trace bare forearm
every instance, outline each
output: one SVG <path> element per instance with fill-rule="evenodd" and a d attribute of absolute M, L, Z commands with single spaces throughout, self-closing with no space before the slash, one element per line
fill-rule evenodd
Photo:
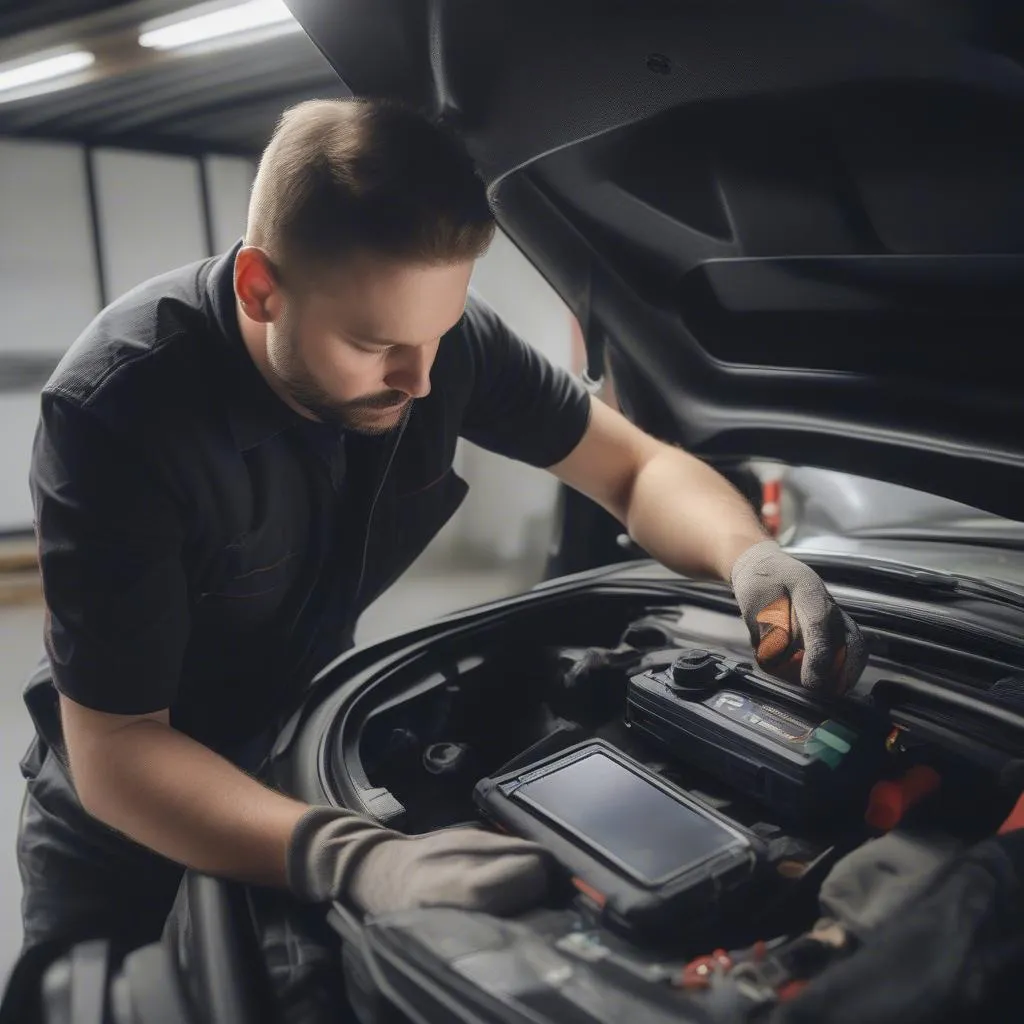
<path fill-rule="evenodd" d="M 661 450 L 637 473 L 628 502 L 626 525 L 632 539 L 653 557 L 675 571 L 692 576 L 728 579 L 732 564 L 743 551 L 766 538 L 758 518 L 746 500 L 719 474 L 698 459 L 680 450 L 662 446 Z"/>
<path fill-rule="evenodd" d="M 91 814 L 127 836 L 177 862 L 209 874 L 262 885 L 285 886 L 286 850 L 293 828 L 307 806 L 267 788 L 207 748 L 162 723 L 143 720 L 106 737 L 101 757 L 82 751 L 72 758 L 72 771 L 84 805 Z"/>

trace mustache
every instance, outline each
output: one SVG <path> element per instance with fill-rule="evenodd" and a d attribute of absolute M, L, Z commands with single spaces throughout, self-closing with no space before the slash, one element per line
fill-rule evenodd
<path fill-rule="evenodd" d="M 345 404 L 351 409 L 384 410 L 391 409 L 405 404 L 411 399 L 408 395 L 400 391 L 391 390 L 353 400 Z"/>

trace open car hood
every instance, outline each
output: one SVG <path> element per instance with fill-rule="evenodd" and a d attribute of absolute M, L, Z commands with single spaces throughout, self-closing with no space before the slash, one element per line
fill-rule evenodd
<path fill-rule="evenodd" d="M 493 193 L 502 227 L 561 294 L 591 340 L 604 339 L 621 405 L 639 425 L 712 461 L 760 458 L 851 472 L 936 493 L 1015 519 L 1024 519 L 1024 397 L 1017 353 L 1024 333 L 1024 20 L 1016 5 L 974 0 L 630 0 L 288 0 L 294 14 L 355 94 L 395 97 L 428 109 L 459 127 Z"/>

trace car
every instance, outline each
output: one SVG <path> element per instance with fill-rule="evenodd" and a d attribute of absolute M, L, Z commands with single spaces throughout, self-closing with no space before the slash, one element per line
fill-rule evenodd
<path fill-rule="evenodd" d="M 994 547 L 1012 550 L 1024 541 L 1024 525 L 946 498 L 897 485 L 851 474 L 810 467 L 789 467 L 779 474 L 781 514 L 785 521 L 778 538 L 786 544 L 798 544 L 810 537 L 835 535 L 891 541 L 897 544 L 934 542 L 940 544 L 951 542 L 981 548 Z"/>
<path fill-rule="evenodd" d="M 560 881 L 544 906 L 512 920 L 435 906 L 367 920 L 345 903 L 301 909 L 265 892 L 188 873 L 189 927 L 121 958 L 100 938 L 37 964 L 32 1013 L 49 1024 L 236 1024 L 357 1019 L 363 1024 L 819 1021 L 1019 1020 L 1013 981 L 1024 961 L 1024 866 L 1012 860 L 1024 741 L 1024 416 L 1017 351 L 1024 314 L 1024 32 L 1004 7 L 972 3 L 758 2 L 455 0 L 421 5 L 400 0 L 290 0 L 295 17 L 356 95 L 388 95 L 442 115 L 461 131 L 495 198 L 501 226 L 573 309 L 587 344 L 588 381 L 613 378 L 618 404 L 636 424 L 742 480 L 751 462 L 804 468 L 808 500 L 840 480 L 864 479 L 882 504 L 905 487 L 946 511 L 862 520 L 838 512 L 781 540 L 818 572 L 865 633 L 871 659 L 855 689 L 840 698 L 818 697 L 768 676 L 751 662 L 750 640 L 727 585 L 680 577 L 617 541 L 622 531 L 581 498 L 563 493 L 549 578 L 523 594 L 451 615 L 346 653 L 325 667 L 290 709 L 262 775 L 303 800 L 347 806 L 410 834 L 474 821 L 541 838 L 558 864 Z"/>

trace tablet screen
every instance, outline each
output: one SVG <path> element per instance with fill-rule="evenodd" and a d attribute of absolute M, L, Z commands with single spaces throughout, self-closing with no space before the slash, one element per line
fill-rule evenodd
<path fill-rule="evenodd" d="M 742 845 L 743 840 L 712 819 L 701 814 L 604 753 L 597 751 L 516 788 L 513 798 L 534 808 L 537 812 L 581 837 L 593 848 L 641 881 L 653 885 L 723 851 Z"/>

